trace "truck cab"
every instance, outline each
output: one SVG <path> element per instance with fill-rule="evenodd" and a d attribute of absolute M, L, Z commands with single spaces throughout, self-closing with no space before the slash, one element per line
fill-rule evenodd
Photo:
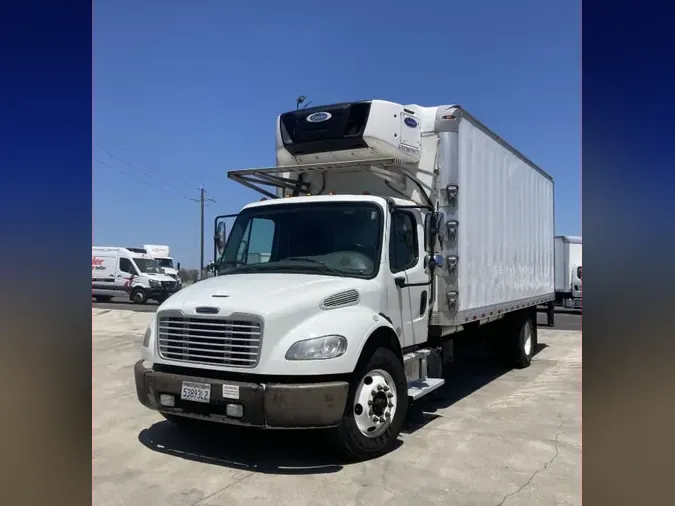
<path fill-rule="evenodd" d="M 550 265 L 522 267 L 518 273 L 551 272 L 534 294 L 509 293 L 506 300 L 484 306 L 487 295 L 471 288 L 485 284 L 485 280 L 459 283 L 465 265 L 457 261 L 463 251 L 459 243 L 456 160 L 460 116 L 471 118 L 456 106 L 422 107 L 375 100 L 293 111 L 278 116 L 275 167 L 230 171 L 229 178 L 257 191 L 266 198 L 246 205 L 238 214 L 221 217 L 234 220 L 225 241 L 225 227 L 216 219 L 214 252 L 217 274 L 182 290 L 161 305 L 142 339 L 142 358 L 134 365 L 138 401 L 179 425 L 190 428 L 197 420 L 269 428 L 328 428 L 334 431 L 336 444 L 347 455 L 360 461 L 389 451 L 398 436 L 410 403 L 444 385 L 441 368 L 452 359 L 452 334 L 495 321 L 504 324 L 508 357 L 517 367 L 528 367 L 536 344 L 536 305 L 553 299 L 552 250 Z M 552 215 L 552 199 L 537 216 L 547 228 L 531 232 L 545 238 Z M 510 170 L 532 171 L 525 163 Z M 541 240 L 543 247 L 552 247 L 552 241 Z M 537 195 L 549 195 L 547 186 Z"/>

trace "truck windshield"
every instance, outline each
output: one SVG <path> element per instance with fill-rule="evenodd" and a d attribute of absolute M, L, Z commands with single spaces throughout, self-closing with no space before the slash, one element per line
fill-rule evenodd
<path fill-rule="evenodd" d="M 264 206 L 244 210 L 237 218 L 229 235 L 224 253 L 217 263 L 219 274 L 235 274 L 248 272 L 303 273 L 370 278 L 376 276 L 379 267 L 383 224 L 382 209 L 370 202 L 326 203 L 283 204 Z"/>
<path fill-rule="evenodd" d="M 162 259 L 157 259 L 159 266 L 163 268 L 168 268 L 172 269 L 174 268 L 172 259 L 168 258 L 160 258 Z"/>
<path fill-rule="evenodd" d="M 140 272 L 150 274 L 160 274 L 163 272 L 160 268 L 158 262 L 154 259 L 134 258 L 134 261 Z"/>

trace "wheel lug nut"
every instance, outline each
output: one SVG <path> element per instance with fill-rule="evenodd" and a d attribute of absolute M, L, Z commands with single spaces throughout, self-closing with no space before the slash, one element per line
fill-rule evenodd
<path fill-rule="evenodd" d="M 388 398 L 392 398 L 393 397 L 393 393 L 392 392 L 388 392 L 387 395 Z"/>
<path fill-rule="evenodd" d="M 373 411 L 371 410 L 367 413 L 369 414 L 367 415 L 372 417 L 373 415 Z"/>
<path fill-rule="evenodd" d="M 384 423 L 385 422 L 385 418 L 384 417 L 380 417 L 379 419 L 380 423 Z"/>
<path fill-rule="evenodd" d="M 378 385 L 377 388 L 378 391 L 381 391 L 385 388 L 381 385 Z"/>
<path fill-rule="evenodd" d="M 377 423 L 379 420 L 380 419 L 376 416 L 373 417 L 373 422 Z"/>
<path fill-rule="evenodd" d="M 372 400 L 368 400 L 368 405 L 371 406 L 372 406 L 373 402 Z"/>
<path fill-rule="evenodd" d="M 388 405 L 389 408 L 393 408 L 394 406 L 395 405 L 391 402 L 389 402 Z"/>
<path fill-rule="evenodd" d="M 374 396 L 376 395 L 376 391 L 374 390 L 371 391 L 371 396 L 375 397 Z"/>
<path fill-rule="evenodd" d="M 386 418 L 390 418 L 391 416 L 390 412 L 388 410 L 386 413 L 385 411 L 385 416 Z"/>
<path fill-rule="evenodd" d="M 390 390 L 390 388 L 389 387 L 385 385 L 383 388 L 384 391 L 386 392 Z"/>

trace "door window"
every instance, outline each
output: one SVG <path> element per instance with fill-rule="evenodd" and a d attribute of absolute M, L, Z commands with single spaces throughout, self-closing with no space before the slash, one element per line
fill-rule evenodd
<path fill-rule="evenodd" d="M 400 272 L 409 269 L 417 264 L 419 256 L 416 226 L 416 222 L 413 213 L 397 211 L 392 214 L 392 220 L 389 249 L 390 267 L 392 273 Z"/>
<path fill-rule="evenodd" d="M 120 259 L 120 263 L 119 265 L 120 271 L 130 274 L 134 275 L 136 274 L 136 270 L 130 260 L 126 258 L 122 258 Z"/>

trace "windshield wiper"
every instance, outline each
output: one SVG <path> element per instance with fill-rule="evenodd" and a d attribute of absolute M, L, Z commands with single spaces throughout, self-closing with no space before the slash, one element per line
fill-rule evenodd
<path fill-rule="evenodd" d="M 281 260 L 279 262 L 288 261 L 298 261 L 312 263 L 317 264 L 323 267 L 327 271 L 342 277 L 345 277 L 345 273 L 341 271 L 331 267 L 322 261 L 311 258 L 305 257 L 288 257 Z"/>

